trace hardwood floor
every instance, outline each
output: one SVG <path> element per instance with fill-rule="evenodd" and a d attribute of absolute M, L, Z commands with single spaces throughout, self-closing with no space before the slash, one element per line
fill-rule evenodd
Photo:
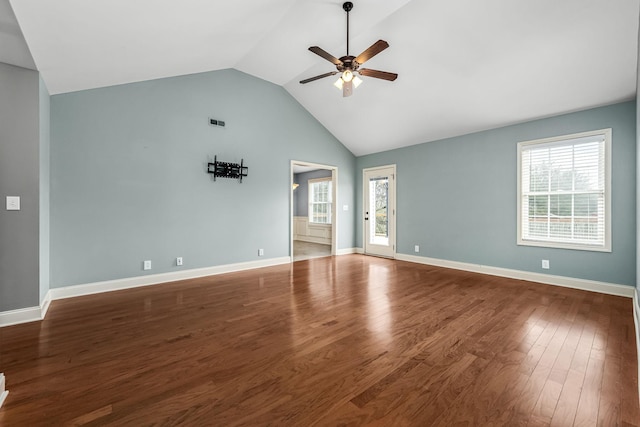
<path fill-rule="evenodd" d="M 303 426 L 373 425 L 392 426 L 540 426 L 639 426 L 636 350 L 631 299 L 359 255 L 312 259 L 285 265 L 53 302 L 45 321 L 0 328 L 0 371 L 5 371 L 9 395 L 0 413 L 1 426 L 105 425 L 110 426 L 170 425 L 219 426 L 254 425 Z"/>

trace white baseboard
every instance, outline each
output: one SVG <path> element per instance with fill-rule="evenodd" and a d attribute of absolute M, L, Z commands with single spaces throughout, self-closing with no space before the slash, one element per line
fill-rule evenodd
<path fill-rule="evenodd" d="M 42 311 L 40 306 L 26 308 L 0 312 L 0 327 L 8 326 L 42 320 Z"/>
<path fill-rule="evenodd" d="M 68 298 L 106 292 L 152 285 L 220 274 L 278 265 L 290 263 L 291 257 L 275 258 L 209 267 L 134 277 L 93 283 L 56 288 L 50 290 L 53 300 Z"/>
<path fill-rule="evenodd" d="M 591 291 L 600 293 L 633 298 L 635 288 L 631 286 L 560 276 L 510 269 L 475 264 L 402 254 L 398 253 L 395 259 L 400 260 L 467 271 L 491 275 L 535 282 L 577 289 Z"/>
<path fill-rule="evenodd" d="M 55 300 L 139 287 L 220 274 L 291 263 L 291 256 L 275 258 L 187 270 L 149 275 L 63 287 L 50 289 L 40 306 L 32 307 L 10 311 L 0 312 L 0 327 L 8 326 L 42 320 L 46 314 L 51 301 Z"/>
<path fill-rule="evenodd" d="M 3 373 L 0 373 L 0 406 L 1 408 L 8 394 L 8 392 L 5 388 L 5 378 Z"/>
<path fill-rule="evenodd" d="M 634 293 L 633 310 L 636 343 L 638 364 L 638 382 L 639 402 L 640 404 L 640 297 L 638 293 L 638 289 L 636 288 Z"/>
<path fill-rule="evenodd" d="M 345 248 L 341 249 L 337 249 L 337 251 L 336 255 L 343 255 L 354 254 L 358 253 L 358 248 Z"/>
<path fill-rule="evenodd" d="M 48 291 L 40 305 L 41 315 L 41 319 L 44 319 L 49 308 L 52 299 L 52 295 L 50 291 Z"/>

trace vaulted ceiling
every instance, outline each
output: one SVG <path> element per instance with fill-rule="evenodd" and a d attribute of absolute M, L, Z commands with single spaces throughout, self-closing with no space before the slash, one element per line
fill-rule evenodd
<path fill-rule="evenodd" d="M 298 80 L 334 70 L 332 64 L 306 50 L 316 44 L 339 58 L 346 53 L 346 15 L 339 0 L 247 0 L 239 1 L 201 0 L 0 0 L 0 61 L 39 70 L 50 92 L 55 94 L 164 77 L 233 68 L 282 86 L 356 156 L 622 101 L 635 98 L 636 90 L 639 0 L 355 0 L 351 18 L 350 54 L 356 55 L 381 38 L 391 46 L 368 62 L 365 67 L 399 73 L 395 83 L 364 77 L 364 83 L 347 99 L 333 85 L 335 77 L 301 85 Z"/>

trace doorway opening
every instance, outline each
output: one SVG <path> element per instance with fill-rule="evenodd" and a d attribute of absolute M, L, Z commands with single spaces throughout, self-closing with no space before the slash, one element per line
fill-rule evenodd
<path fill-rule="evenodd" d="M 338 218 L 337 217 L 337 178 L 338 170 L 335 166 L 292 160 L 291 164 L 290 231 L 290 254 L 292 261 L 296 261 L 325 256 L 336 255 Z"/>
<path fill-rule="evenodd" d="M 363 169 L 363 195 L 364 219 L 363 223 L 364 229 L 364 253 L 370 255 L 395 258 L 396 202 L 396 165 L 387 165 L 387 166 Z"/>

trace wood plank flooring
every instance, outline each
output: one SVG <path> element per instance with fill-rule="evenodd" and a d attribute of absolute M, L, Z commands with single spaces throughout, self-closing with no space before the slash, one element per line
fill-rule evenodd
<path fill-rule="evenodd" d="M 141 426 L 148 425 L 235 426 L 253 425 L 304 426 L 372 425 L 384 426 L 640 426 L 637 379 L 637 363 L 631 299 L 359 255 L 312 259 L 285 265 L 53 302 L 45 321 L 0 328 L 0 371 L 5 372 L 9 395 L 0 413 L 1 426 Z"/>

